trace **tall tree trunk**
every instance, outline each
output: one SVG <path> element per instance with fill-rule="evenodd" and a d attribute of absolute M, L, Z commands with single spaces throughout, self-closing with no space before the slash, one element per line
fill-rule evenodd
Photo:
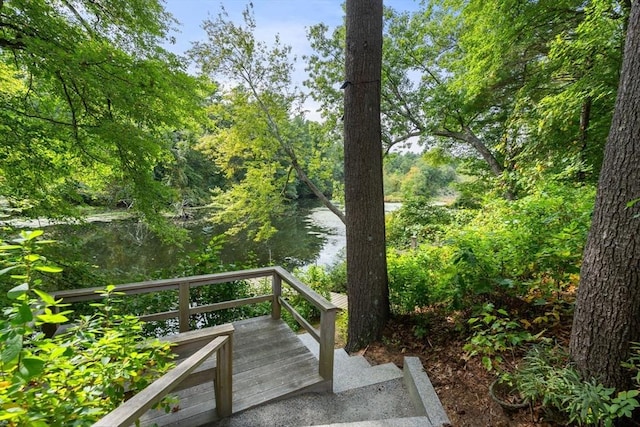
<path fill-rule="evenodd" d="M 346 214 L 347 268 L 347 278 L 349 297 L 349 315 L 347 351 L 360 349 L 380 336 L 389 316 L 389 302 L 385 242 L 380 109 L 382 46 L 382 21 L 383 11 L 382 0 L 346 0 L 346 43 L 344 121 L 345 204 Z"/>
<path fill-rule="evenodd" d="M 629 386 L 630 376 L 621 366 L 621 362 L 628 358 L 631 341 L 640 342 L 640 203 L 632 203 L 640 197 L 640 80 L 637 76 L 640 71 L 640 1 L 634 0 L 628 26 L 624 58 L 615 110 L 605 152 L 592 224 L 585 250 L 577 299 L 570 346 L 571 355 L 584 377 L 594 377 L 606 386 L 624 390 Z"/>

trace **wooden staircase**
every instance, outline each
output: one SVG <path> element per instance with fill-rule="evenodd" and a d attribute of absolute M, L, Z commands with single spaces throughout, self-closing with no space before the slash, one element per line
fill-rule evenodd
<path fill-rule="evenodd" d="M 140 416 L 141 425 L 174 426 L 186 427 L 208 425 L 221 417 L 237 413 L 265 403 L 306 392 L 333 392 L 335 319 L 338 308 L 279 266 L 256 269 L 172 279 L 156 280 L 115 286 L 115 291 L 125 295 L 132 295 L 177 290 L 177 310 L 158 313 L 138 313 L 142 320 L 178 319 L 179 334 L 161 338 L 178 344 L 174 349 L 179 358 L 177 366 L 137 395 L 103 418 L 96 425 L 112 427 L 127 427 Z M 190 293 L 192 288 L 260 278 L 271 278 L 271 292 L 253 297 L 198 306 L 192 303 Z M 189 331 L 190 319 L 192 315 L 264 302 L 271 302 L 271 315 L 253 318 L 204 329 Z M 320 324 L 318 329 L 301 316 L 282 294 L 283 285 L 303 297 L 320 312 Z M 280 317 L 284 307 L 319 345 L 315 357 Z M 67 303 L 72 303 L 99 299 L 100 287 L 52 292 L 53 297 Z M 178 397 L 179 403 L 170 414 L 148 409 L 169 393 Z M 59 326 L 48 325 L 48 333 L 54 334 Z"/>
<path fill-rule="evenodd" d="M 306 392 L 326 389 L 326 381 L 318 373 L 318 361 L 290 328 L 281 320 L 266 316 L 239 321 L 233 323 L 235 331 L 233 335 L 233 413 L 237 413 L 264 403 Z M 215 398 L 212 381 L 207 378 L 200 378 L 204 383 L 173 393 L 179 397 L 179 406 L 175 412 L 167 413 L 157 410 L 149 411 L 141 420 L 141 426 L 196 426 L 205 425 L 218 419 L 215 407 Z M 205 368 L 195 372 L 196 376 L 211 376 L 208 370 L 216 365 L 214 356 Z"/>

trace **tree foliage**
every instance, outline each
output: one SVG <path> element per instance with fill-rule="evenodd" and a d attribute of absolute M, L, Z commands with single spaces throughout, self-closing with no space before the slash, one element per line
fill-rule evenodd
<path fill-rule="evenodd" d="M 383 135 L 386 150 L 395 145 L 417 140 L 427 144 L 440 143 L 451 147 L 458 156 L 480 158 L 508 196 L 534 188 L 539 171 L 573 181 L 594 180 L 597 175 L 616 91 L 624 24 L 629 5 L 613 0 L 574 1 L 475 1 L 443 0 L 430 3 L 415 13 L 386 10 L 382 95 Z M 307 82 L 312 94 L 326 109 L 326 115 L 335 121 L 342 113 L 338 107 L 336 86 L 340 81 L 339 66 L 341 57 L 340 42 L 345 36 L 342 28 L 332 30 L 321 24 L 310 28 L 308 35 L 316 52 L 308 58 L 310 78 Z"/>
<path fill-rule="evenodd" d="M 0 192 L 30 215 L 61 216 L 71 214 L 70 206 L 81 201 L 82 189 L 105 190 L 112 186 L 122 189 L 121 196 L 151 223 L 160 223 L 160 211 L 171 199 L 166 187 L 154 179 L 153 170 L 158 161 L 170 162 L 170 136 L 172 131 L 184 128 L 198 112 L 199 90 L 195 80 L 186 74 L 184 61 L 161 47 L 174 21 L 157 0 L 115 1 L 108 3 L 85 0 L 32 1 L 12 0 L 0 2 L 0 73 L 1 89 L 0 128 L 4 142 L 0 150 Z"/>
<path fill-rule="evenodd" d="M 271 221 L 282 212 L 286 200 L 297 197 L 297 187 L 294 177 L 308 187 L 311 192 L 341 218 L 343 213 L 333 205 L 325 195 L 331 193 L 331 176 L 335 159 L 324 154 L 334 151 L 333 142 L 319 139 L 316 127 L 304 119 L 300 107 L 304 96 L 292 87 L 291 76 L 293 69 L 289 46 L 282 45 L 278 36 L 272 46 L 255 39 L 256 22 L 250 7 L 243 11 L 244 25 L 232 23 L 224 8 L 215 20 L 205 20 L 204 27 L 209 40 L 195 43 L 190 53 L 200 66 L 202 73 L 212 78 L 221 79 L 222 92 L 219 103 L 211 105 L 209 112 L 212 123 L 201 143 L 201 149 L 208 154 L 225 173 L 230 185 L 218 193 L 217 200 L 222 210 L 217 218 L 239 229 L 254 225 L 259 229 L 255 234 L 256 239 L 267 239 L 275 230 Z M 319 184 L 314 180 L 317 175 L 320 179 Z"/>
<path fill-rule="evenodd" d="M 42 290 L 43 281 L 34 277 L 34 272 L 55 273 L 62 271 L 39 254 L 41 245 L 53 242 L 41 240 L 42 231 L 22 231 L 19 238 L 8 242 L 0 241 L 1 275 L 10 274 L 16 285 L 6 293 L 12 304 L 3 308 L 4 315 L 0 323 L 0 421 L 3 425 L 58 426 L 68 425 L 89 426 L 126 400 L 126 396 L 139 392 L 174 366 L 169 362 L 173 357 L 168 343 L 163 343 L 156 339 L 143 339 L 141 322 L 135 316 L 118 314 L 113 305 L 113 285 L 103 292 L 107 302 L 92 305 L 96 313 L 81 318 L 68 330 L 52 338 L 47 337 L 39 330 L 42 325 L 65 323 L 72 311 Z M 163 406 L 169 411 L 169 402 L 165 399 Z"/>

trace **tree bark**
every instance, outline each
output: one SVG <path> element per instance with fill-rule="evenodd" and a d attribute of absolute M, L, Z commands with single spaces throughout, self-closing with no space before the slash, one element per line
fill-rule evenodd
<path fill-rule="evenodd" d="M 380 336 L 389 316 L 389 302 L 386 259 L 380 113 L 382 48 L 382 23 L 383 9 L 382 0 L 346 0 L 346 42 L 344 118 L 345 203 L 346 213 L 347 277 L 349 300 L 349 313 L 347 350 L 352 351 L 362 348 Z"/>
<path fill-rule="evenodd" d="M 570 345 L 571 356 L 585 378 L 593 377 L 608 387 L 614 387 L 619 390 L 628 389 L 631 375 L 620 366 L 629 357 L 630 343 L 640 341 L 640 202 L 633 204 L 640 196 L 640 81 L 637 77 L 640 70 L 640 1 L 634 0 L 629 21 L 622 69 L 615 110 L 605 152 L 591 228 L 585 249 Z"/>

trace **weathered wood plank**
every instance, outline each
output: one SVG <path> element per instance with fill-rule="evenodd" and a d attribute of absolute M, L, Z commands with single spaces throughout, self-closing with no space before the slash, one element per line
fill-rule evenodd
<path fill-rule="evenodd" d="M 319 374 L 326 380 L 330 382 L 330 389 L 332 392 L 333 382 L 334 360 L 335 328 L 335 322 L 337 313 L 337 309 L 321 312 L 320 332 L 317 339 L 319 343 Z"/>
<path fill-rule="evenodd" d="M 311 374 L 306 377 L 296 377 L 295 381 L 289 382 L 262 392 L 259 394 L 254 394 L 234 400 L 234 411 L 238 412 L 255 407 L 267 402 L 285 398 L 293 395 L 307 391 L 313 391 L 322 384 L 322 378 L 317 374 Z"/>
<path fill-rule="evenodd" d="M 276 266 L 272 268 L 278 275 L 303 296 L 314 306 L 322 311 L 339 309 L 337 307 L 319 294 L 306 285 L 282 267 Z"/>
<path fill-rule="evenodd" d="M 227 301 L 211 304 L 198 306 L 190 308 L 190 313 L 195 314 L 215 311 L 260 303 L 267 302 L 272 300 L 272 295 L 261 295 L 259 296 Z"/>
<path fill-rule="evenodd" d="M 185 358 L 199 349 L 206 343 L 217 337 L 221 336 L 234 334 L 235 330 L 232 324 L 224 324 L 211 327 L 186 332 L 178 334 L 161 337 L 160 340 L 171 343 L 173 352 L 177 354 L 179 358 Z"/>
<path fill-rule="evenodd" d="M 314 377 L 321 380 L 317 372 L 317 361 L 312 361 L 305 358 L 297 358 L 293 364 L 265 367 L 264 371 L 257 368 L 251 372 L 244 372 L 245 376 L 241 378 L 234 376 L 238 391 L 242 389 L 242 393 L 236 393 L 235 398 L 249 398 L 251 395 L 257 398 L 264 393 L 266 393 L 273 389 L 277 389 L 288 384 L 295 384 L 300 378 L 309 377 Z"/>
<path fill-rule="evenodd" d="M 273 320 L 270 315 L 233 322 L 233 412 L 239 412 L 269 401 L 285 397 L 303 391 L 324 389 L 326 383 L 318 373 L 318 362 L 290 328 L 281 320 Z M 155 423 L 160 426 L 195 426 L 210 423 L 218 417 L 210 409 L 211 402 L 215 397 L 212 386 L 208 381 L 195 387 L 176 393 L 180 399 L 179 410 L 168 414 L 152 411 L 144 418 L 143 425 L 149 426 Z M 199 331 L 190 331 L 185 334 L 194 334 Z"/>
<path fill-rule="evenodd" d="M 272 277 L 275 272 L 274 266 L 261 268 L 231 272 L 227 272 L 186 277 L 145 281 L 135 283 L 116 285 L 115 291 L 122 292 L 128 295 L 178 289 L 181 283 L 190 283 L 194 287 L 212 284 L 223 283 L 255 278 L 268 277 Z M 50 293 L 57 299 L 62 297 L 66 303 L 70 303 L 91 300 L 101 299 L 99 293 L 103 291 L 103 287 L 93 287 L 80 289 L 56 291 Z"/>
<path fill-rule="evenodd" d="M 280 304 L 285 307 L 288 311 L 298 323 L 300 325 L 317 341 L 320 341 L 320 335 L 318 331 L 305 319 L 301 316 L 289 302 L 283 298 L 279 298 Z"/>

